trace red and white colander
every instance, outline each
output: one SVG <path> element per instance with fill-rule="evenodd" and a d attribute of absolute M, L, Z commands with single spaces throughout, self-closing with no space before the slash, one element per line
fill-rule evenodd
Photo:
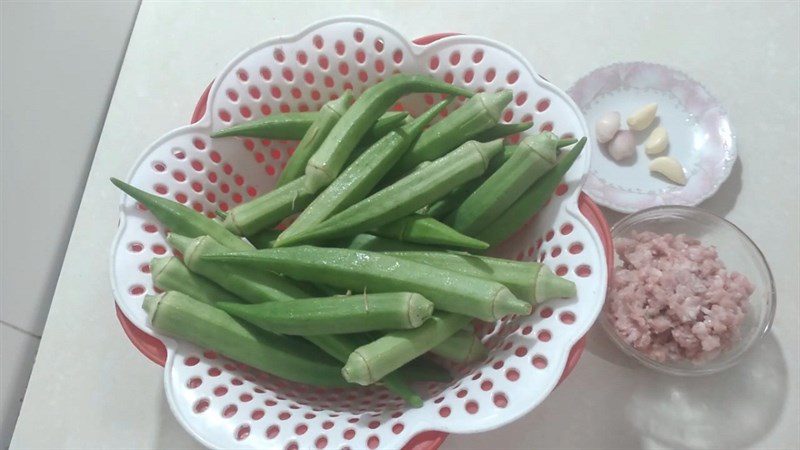
<path fill-rule="evenodd" d="M 521 260 L 540 260 L 578 285 L 578 298 L 553 301 L 536 309 L 532 316 L 477 326 L 491 352 L 485 361 L 458 368 L 453 383 L 426 383 L 416 386 L 426 399 L 423 408 L 410 409 L 382 387 L 356 387 L 348 389 L 321 389 L 290 382 L 254 370 L 183 341 L 162 336 L 150 327 L 141 306 L 144 294 L 154 291 L 148 271 L 150 258 L 169 253 L 163 229 L 151 214 L 129 197 L 122 196 L 119 229 L 111 248 L 111 282 L 122 324 L 138 348 L 164 366 L 165 395 L 176 418 L 187 431 L 209 448 L 325 449 L 436 448 L 447 433 L 469 433 L 493 429 L 513 421 L 536 407 L 574 364 L 583 346 L 577 344 L 599 314 L 606 291 L 608 228 L 601 215 L 579 190 L 589 165 L 590 145 L 572 168 L 544 211 L 496 250 L 499 256 Z M 566 94 L 541 78 L 518 52 L 492 40 L 471 36 L 441 35 L 410 42 L 387 25 L 366 18 L 339 18 L 318 23 L 294 36 L 269 40 L 237 56 L 219 75 L 204 96 L 191 125 L 168 132 L 143 153 L 127 178 L 133 185 L 180 202 L 212 217 L 215 209 L 225 210 L 270 190 L 297 142 L 246 139 L 209 139 L 210 132 L 277 112 L 314 110 L 347 88 L 356 93 L 396 72 L 427 74 L 477 91 L 511 89 L 515 98 L 502 117 L 503 122 L 534 121 L 533 130 L 551 130 L 559 135 L 588 136 L 588 129 L 578 108 Z M 394 106 L 418 114 L 438 99 L 430 95 L 413 95 Z"/>

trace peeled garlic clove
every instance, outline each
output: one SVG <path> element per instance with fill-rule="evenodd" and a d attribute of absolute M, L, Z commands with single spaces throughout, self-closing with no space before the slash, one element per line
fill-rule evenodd
<path fill-rule="evenodd" d="M 682 165 L 679 161 L 671 157 L 662 156 L 652 160 L 649 166 L 649 171 L 660 173 L 673 182 L 681 185 L 685 185 L 687 181 Z"/>
<path fill-rule="evenodd" d="M 622 130 L 618 132 L 608 144 L 608 151 L 614 160 L 619 161 L 631 157 L 635 154 L 635 139 L 632 132 L 628 130 Z"/>
<path fill-rule="evenodd" d="M 627 118 L 628 127 L 634 130 L 641 131 L 649 126 L 655 118 L 657 110 L 657 103 L 651 103 L 642 107 L 633 114 Z"/>
<path fill-rule="evenodd" d="M 596 138 L 599 143 L 608 143 L 615 135 L 620 127 L 620 114 L 615 111 L 609 111 L 602 115 L 597 121 L 595 125 L 596 133 Z"/>
<path fill-rule="evenodd" d="M 645 151 L 648 155 L 653 155 L 661 153 L 666 149 L 669 141 L 667 132 L 665 128 L 660 125 L 653 130 L 644 143 Z"/>

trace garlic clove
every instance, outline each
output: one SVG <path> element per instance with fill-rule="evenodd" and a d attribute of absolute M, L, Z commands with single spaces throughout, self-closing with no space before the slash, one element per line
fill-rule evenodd
<path fill-rule="evenodd" d="M 666 149 L 669 142 L 667 132 L 665 128 L 661 126 L 658 126 L 652 131 L 644 143 L 645 151 L 648 155 L 653 155 L 661 153 Z"/>
<path fill-rule="evenodd" d="M 664 156 L 653 159 L 648 167 L 650 171 L 662 174 L 671 181 L 681 185 L 685 185 L 687 181 L 683 168 L 680 162 L 674 158 L 665 156 Z"/>
<path fill-rule="evenodd" d="M 657 103 L 651 103 L 642 107 L 627 118 L 627 123 L 630 128 L 637 131 L 645 130 L 653 121 L 656 115 L 657 109 Z"/>
<path fill-rule="evenodd" d="M 633 133 L 628 130 L 622 130 L 618 132 L 608 144 L 608 152 L 613 159 L 617 161 L 632 157 L 635 153 L 635 139 Z"/>
<path fill-rule="evenodd" d="M 599 143 L 608 143 L 616 134 L 620 127 L 621 118 L 619 113 L 615 111 L 609 111 L 602 115 L 597 121 L 595 125 L 596 138 Z"/>

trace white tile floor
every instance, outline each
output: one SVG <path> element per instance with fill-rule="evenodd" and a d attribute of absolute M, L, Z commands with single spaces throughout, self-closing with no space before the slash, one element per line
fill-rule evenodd
<path fill-rule="evenodd" d="M 0 132 L 0 202 L 2 209 L 1 238 L 0 327 L 2 331 L 0 343 L 0 411 L 2 415 L 0 434 L 2 448 L 8 447 L 39 342 L 86 177 L 138 7 L 138 2 L 68 2 L 0 2 L 2 87 L 2 128 Z M 105 255 L 105 249 L 98 249 L 98 258 Z"/>

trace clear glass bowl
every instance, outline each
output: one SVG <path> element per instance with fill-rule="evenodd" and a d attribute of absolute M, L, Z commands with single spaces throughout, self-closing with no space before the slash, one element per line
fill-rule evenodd
<path fill-rule="evenodd" d="M 648 231 L 660 234 L 683 234 L 699 240 L 705 245 L 713 245 L 717 249 L 719 257 L 729 271 L 736 271 L 746 276 L 756 289 L 749 299 L 749 306 L 746 318 L 741 327 L 741 338 L 734 347 L 723 352 L 715 358 L 703 363 L 695 363 L 688 361 L 655 361 L 625 342 L 617 333 L 604 311 L 600 317 L 601 325 L 616 345 L 624 352 L 650 368 L 676 375 L 705 375 L 721 371 L 734 365 L 740 360 L 743 354 L 766 334 L 771 326 L 776 308 L 776 295 L 772 274 L 763 255 L 752 240 L 741 229 L 724 219 L 695 207 L 673 206 L 660 206 L 643 210 L 626 217 L 612 227 L 612 238 L 629 237 L 632 232 Z M 615 267 L 621 262 L 615 252 Z"/>

